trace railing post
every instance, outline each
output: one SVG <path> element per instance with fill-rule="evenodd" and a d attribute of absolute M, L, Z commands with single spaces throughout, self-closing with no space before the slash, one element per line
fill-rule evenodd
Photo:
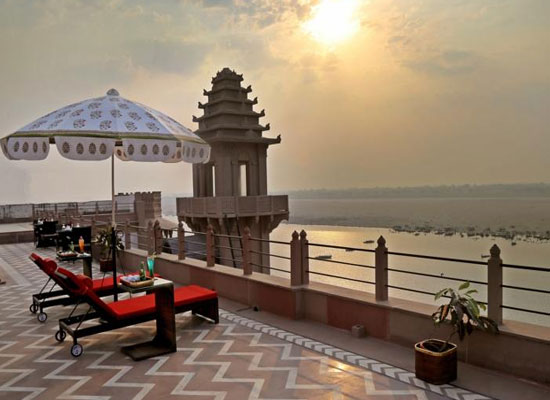
<path fill-rule="evenodd" d="M 185 234 L 182 221 L 179 221 L 178 226 L 178 259 L 181 260 L 185 259 Z"/>
<path fill-rule="evenodd" d="M 292 234 L 292 238 L 290 242 L 290 261 L 291 283 L 292 286 L 297 286 L 302 284 L 301 263 L 301 251 L 299 238 L 299 234 L 295 230 Z"/>
<path fill-rule="evenodd" d="M 94 238 L 97 233 L 96 228 L 96 221 L 94 217 L 92 217 L 91 220 L 91 234 Z"/>
<path fill-rule="evenodd" d="M 208 225 L 206 235 L 206 257 L 207 267 L 211 267 L 215 265 L 215 242 L 214 233 L 212 225 Z"/>
<path fill-rule="evenodd" d="M 309 249 L 307 237 L 307 233 L 303 229 L 300 233 L 300 242 L 301 264 L 301 285 L 305 285 L 309 284 Z"/>
<path fill-rule="evenodd" d="M 386 241 L 384 237 L 381 235 L 377 241 L 378 246 L 375 250 L 375 294 L 376 300 L 383 301 L 388 301 L 388 256 L 387 252 Z"/>
<path fill-rule="evenodd" d="M 245 227 L 244 232 L 242 236 L 242 259 L 243 275 L 252 275 L 252 266 L 250 262 L 250 231 L 249 227 Z"/>
<path fill-rule="evenodd" d="M 154 224 L 154 252 L 157 254 L 161 254 L 163 251 L 163 240 L 162 233 L 159 221 L 157 219 Z"/>
<path fill-rule="evenodd" d="M 488 317 L 493 320 L 498 324 L 502 324 L 502 284 L 503 280 L 502 265 L 502 261 L 500 257 L 500 249 L 495 243 L 490 250 L 490 257 L 488 260 L 488 297 L 487 295 L 488 303 Z"/>
<path fill-rule="evenodd" d="M 155 245 L 155 241 L 153 225 L 152 221 L 149 220 L 147 228 L 147 238 L 148 242 L 147 245 L 148 255 L 152 255 L 154 253 Z"/>
<path fill-rule="evenodd" d="M 131 248 L 130 231 L 129 226 L 129 222 L 127 219 L 124 225 L 124 245 L 126 250 Z"/>

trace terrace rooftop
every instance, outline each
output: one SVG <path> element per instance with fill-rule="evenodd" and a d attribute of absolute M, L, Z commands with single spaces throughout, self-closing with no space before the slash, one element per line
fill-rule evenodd
<path fill-rule="evenodd" d="M 453 385 L 431 386 L 414 378 L 414 356 L 411 349 L 374 338 L 354 338 L 346 331 L 305 320 L 290 320 L 261 311 L 256 312 L 241 304 L 221 298 L 220 323 L 216 326 L 189 314 L 176 316 L 178 352 L 171 355 L 135 362 L 123 355 L 120 346 L 142 341 L 154 332 L 154 323 L 147 323 L 81 339 L 85 352 L 77 359 L 69 354 L 70 340 L 59 344 L 54 338 L 57 319 L 68 314 L 68 308 L 56 307 L 47 310 L 48 320 L 42 325 L 29 311 L 30 295 L 39 291 L 47 278 L 27 257 L 35 249 L 31 243 L 0 245 L 0 275 L 8 282 L 0 287 L 0 398 L 23 399 L 87 398 L 92 399 L 154 399 L 188 396 L 197 398 L 234 399 L 258 398 L 375 399 L 481 399 L 489 397 L 507 399 L 541 399 L 550 397 L 550 388 L 460 363 L 459 380 Z M 38 249 L 41 255 L 54 257 L 53 249 Z M 81 265 L 63 265 L 76 272 L 81 272 Z M 101 275 L 94 264 L 95 278 Z"/>

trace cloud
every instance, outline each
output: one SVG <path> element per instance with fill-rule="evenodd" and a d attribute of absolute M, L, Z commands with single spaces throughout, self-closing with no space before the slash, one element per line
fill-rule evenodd
<path fill-rule="evenodd" d="M 403 64 L 410 69 L 430 75 L 443 76 L 451 76 L 459 74 L 467 74 L 476 70 L 481 63 L 480 58 L 474 52 L 458 50 L 446 50 L 444 51 L 436 51 L 433 55 L 428 55 L 424 58 L 418 58 L 404 61 Z"/>
<path fill-rule="evenodd" d="M 187 75 L 195 73 L 204 60 L 207 54 L 205 50 L 206 43 L 173 40 L 152 40 L 141 41 L 128 44 L 131 49 L 130 56 L 135 67 L 143 67 L 153 72 L 172 73 L 183 74 Z"/>

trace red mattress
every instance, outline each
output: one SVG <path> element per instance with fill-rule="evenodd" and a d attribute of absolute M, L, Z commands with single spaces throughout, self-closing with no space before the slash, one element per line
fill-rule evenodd
<path fill-rule="evenodd" d="M 152 294 L 144 296 L 136 297 L 130 299 L 120 300 L 116 302 L 108 303 L 108 306 L 118 319 L 128 318 L 155 313 L 155 295 Z M 217 297 L 217 292 L 195 285 L 190 285 L 174 289 L 174 302 L 175 308 L 187 304 L 212 299 Z"/>

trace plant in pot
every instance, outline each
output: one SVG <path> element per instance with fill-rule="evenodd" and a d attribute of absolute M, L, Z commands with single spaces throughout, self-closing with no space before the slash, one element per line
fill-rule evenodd
<path fill-rule="evenodd" d="M 109 225 L 107 227 L 98 231 L 96 235 L 92 240 L 92 243 L 96 244 L 100 249 L 100 256 L 99 261 L 100 267 L 100 271 L 105 273 L 113 271 L 112 246 L 112 229 Z M 120 237 L 116 234 L 116 250 L 123 250 L 124 246 Z"/>
<path fill-rule="evenodd" d="M 448 321 L 451 326 L 451 332 L 447 340 L 427 339 L 415 344 L 415 369 L 417 378 L 434 384 L 443 384 L 451 382 L 457 378 L 457 345 L 450 342 L 451 338 L 457 334 L 460 341 L 464 339 L 466 335 L 471 335 L 477 329 L 493 333 L 498 333 L 498 324 L 490 319 L 481 315 L 481 310 L 486 310 L 486 306 L 476 301 L 472 296 L 478 291 L 470 288 L 470 282 L 461 283 L 458 290 L 451 288 L 442 289 L 434 295 L 436 301 L 444 297 L 450 299 L 447 303 L 440 305 L 432 315 L 433 320 L 436 327 Z"/>

